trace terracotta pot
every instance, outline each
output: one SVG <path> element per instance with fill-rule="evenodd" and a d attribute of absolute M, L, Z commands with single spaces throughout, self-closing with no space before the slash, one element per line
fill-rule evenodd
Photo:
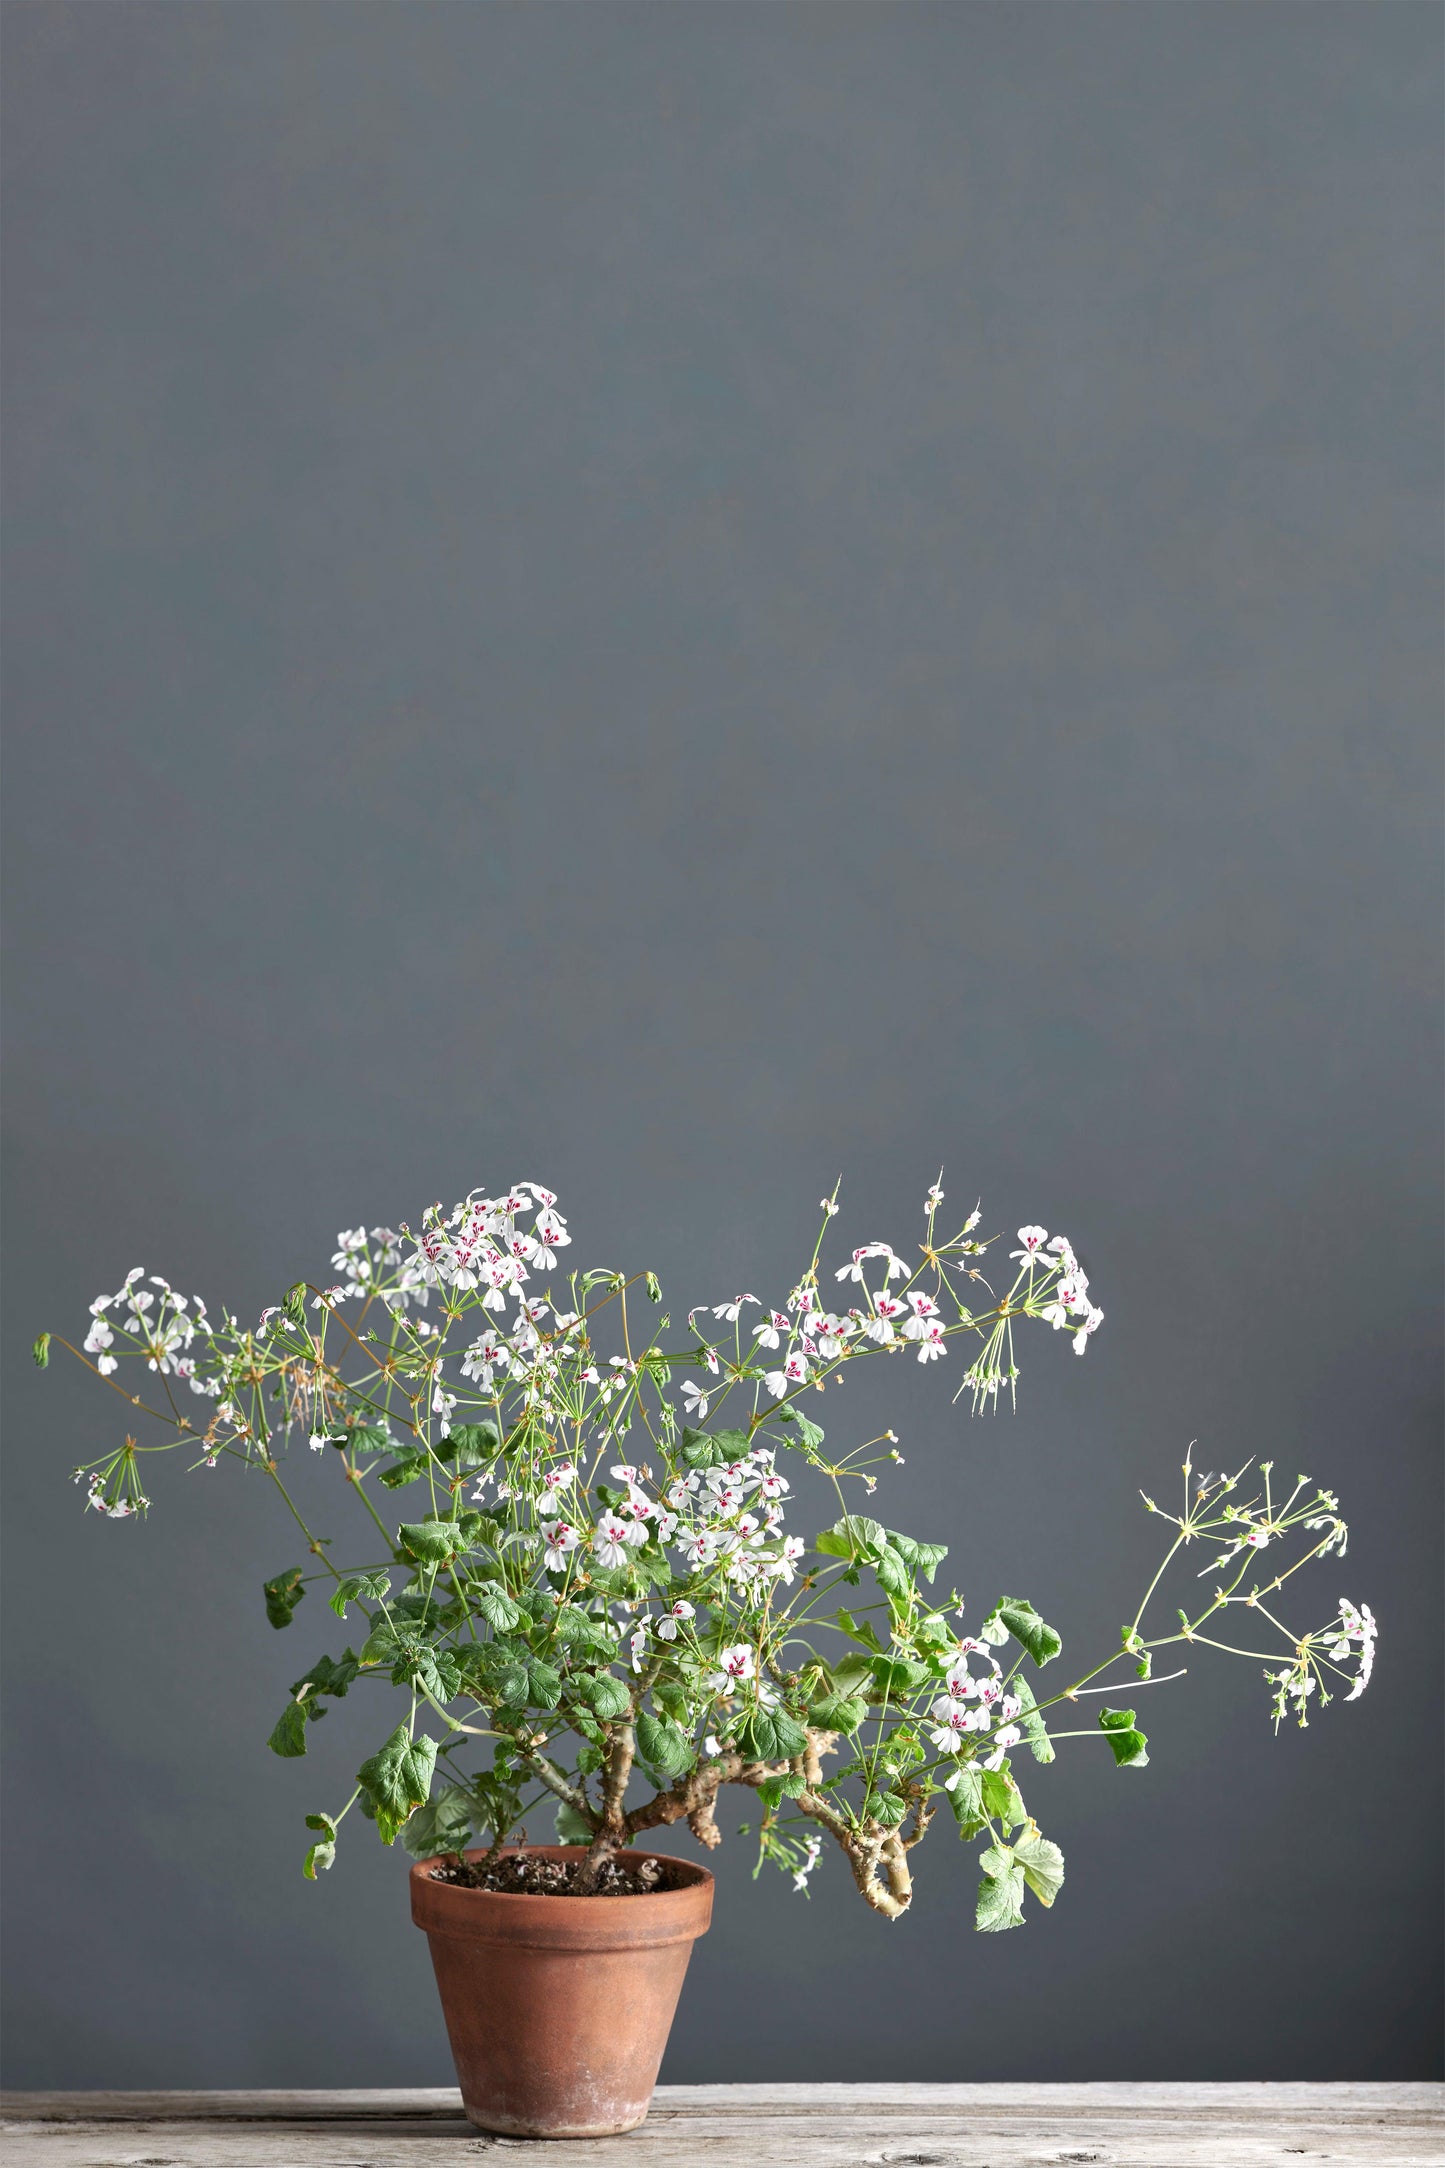
<path fill-rule="evenodd" d="M 575 1897 L 488 1892 L 437 1881 L 429 1861 L 413 1866 L 410 1878 L 413 1922 L 426 1931 L 466 2115 L 479 2129 L 525 2136 L 592 2137 L 630 2130 L 644 2121 L 694 1940 L 710 1925 L 714 1879 L 706 1868 L 678 1858 L 625 1850 L 617 1857 L 631 1864 L 661 1856 L 674 1886 L 646 1895 Z M 550 1859 L 582 1859 L 583 1847 L 527 1846 L 528 1851 Z"/>

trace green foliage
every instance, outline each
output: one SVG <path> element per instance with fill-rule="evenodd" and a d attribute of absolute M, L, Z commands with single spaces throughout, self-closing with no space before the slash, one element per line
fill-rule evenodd
<path fill-rule="evenodd" d="M 518 1626 L 524 1615 L 520 1607 L 501 1583 L 493 1580 L 475 1580 L 468 1583 L 468 1592 L 480 1614 L 497 1634 L 509 1633 Z"/>
<path fill-rule="evenodd" d="M 273 1752 L 284 1758 L 304 1757 L 306 1750 L 307 1713 L 304 1707 L 293 1700 L 287 1704 L 269 1736 L 268 1744 Z"/>
<path fill-rule="evenodd" d="M 1107 1737 L 1117 1765 L 1124 1767 L 1142 1767 L 1148 1764 L 1147 1735 L 1135 1727 L 1135 1712 L 1131 1710 L 1114 1710 L 1106 1708 L 1100 1711 L 1099 1722 Z"/>
<path fill-rule="evenodd" d="M 996 1638 L 990 1629 L 1002 1626 L 1017 1639 L 1038 1666 L 1042 1667 L 1060 1653 L 1062 1644 L 1060 1635 L 1045 1623 L 1027 1599 L 1007 1597 L 1000 1599 L 983 1625 L 984 1639 Z"/>
<path fill-rule="evenodd" d="M 462 1786 L 450 1783 L 412 1813 L 401 1832 L 404 1848 L 413 1858 L 422 1859 L 462 1851 L 472 1836 L 477 1804 L 474 1793 Z"/>
<path fill-rule="evenodd" d="M 993 1845 L 980 1855 L 979 1863 L 983 1872 L 977 1895 L 976 1926 L 982 1932 L 1004 1931 L 1023 1923 L 1024 1868 L 1007 1845 Z"/>
<path fill-rule="evenodd" d="M 604 1722 L 617 1720 L 626 1715 L 632 1703 L 627 1686 L 606 1671 L 590 1675 L 573 1676 L 568 1682 L 570 1693 Z"/>
<path fill-rule="evenodd" d="M 49 1332 L 42 1332 L 33 1343 L 32 1350 L 33 1362 L 42 1370 L 48 1368 L 50 1357 L 50 1348 L 52 1336 Z"/>
<path fill-rule="evenodd" d="M 762 1761 L 793 1758 L 804 1753 L 807 1743 L 805 1730 L 782 1708 L 766 1709 L 759 1706 L 749 1710 L 735 1728 L 739 1751 L 748 1759 Z"/>
<path fill-rule="evenodd" d="M 400 1523 L 398 1530 L 399 1548 L 407 1559 L 418 1564 L 445 1565 L 465 1547 L 463 1531 L 454 1520 L 428 1519 L 418 1523 Z"/>
<path fill-rule="evenodd" d="M 847 1733 L 854 1733 L 864 1720 L 868 1707 L 864 1700 L 834 1691 L 824 1693 L 809 1706 L 808 1723 L 818 1728 Z"/>
<path fill-rule="evenodd" d="M 686 1467 L 693 1470 L 703 1470 L 729 1464 L 739 1459 L 749 1448 L 749 1433 L 740 1429 L 725 1429 L 709 1434 L 691 1426 L 685 1426 L 682 1431 L 679 1449 L 681 1459 Z"/>
<path fill-rule="evenodd" d="M 475 1423 L 454 1425 L 446 1439 L 439 1441 L 433 1449 L 437 1459 L 459 1470 L 489 1464 L 501 1448 L 501 1435 L 495 1423 L 488 1420 Z"/>
<path fill-rule="evenodd" d="M 415 1809 L 428 1799 L 436 1757 L 436 1742 L 425 1735 L 412 1739 L 405 1725 L 399 1725 L 379 1750 L 363 1763 L 356 1777 L 363 1796 L 363 1809 L 375 1819 L 383 1842 L 390 1845 Z"/>
<path fill-rule="evenodd" d="M 303 1676 L 292 1684 L 291 1691 L 295 1699 L 310 1702 L 324 1695 L 342 1699 L 361 1670 L 360 1661 L 348 1646 L 340 1659 L 334 1660 L 328 1656 L 321 1656 Z M 322 1713 L 319 1708 L 310 1712 L 317 1715 Z"/>
<path fill-rule="evenodd" d="M 1058 1845 L 1032 1830 L 1013 1845 L 1014 1858 L 1022 1868 L 1029 1888 L 1046 1909 L 1051 1907 L 1064 1881 L 1064 1864 L 1063 1855 Z"/>
<path fill-rule="evenodd" d="M 824 1443 L 825 1431 L 791 1403 L 776 1411 L 774 1419 L 780 1424 L 794 1426 L 798 1433 L 797 1443 L 806 1451 L 814 1452 Z"/>
<path fill-rule="evenodd" d="M 428 1464 L 428 1455 L 419 1451 L 408 1451 L 382 1470 L 378 1471 L 377 1480 L 390 1490 L 398 1489 L 418 1480 L 425 1474 Z"/>
<path fill-rule="evenodd" d="M 303 1865 L 303 1872 L 307 1879 L 315 1880 L 318 1870 L 328 1870 L 334 1862 L 336 1850 L 336 1824 L 330 1816 L 323 1814 L 312 1814 L 305 1817 L 306 1827 L 323 1833 L 320 1839 L 308 1848 Z"/>
<path fill-rule="evenodd" d="M 567 1802 L 563 1801 L 557 1807 L 555 1820 L 558 1842 L 567 1845 L 590 1845 L 594 1832 L 591 1824 Z"/>
<path fill-rule="evenodd" d="M 1049 1736 L 1046 1721 L 1038 1710 L 1032 1689 L 1022 1672 L 1017 1672 L 1014 1677 L 1010 1689 L 1020 1701 L 1019 1721 L 1024 1731 L 1034 1760 L 1041 1764 L 1051 1764 L 1056 1758 L 1054 1746 Z"/>
<path fill-rule="evenodd" d="M 1055 1759 L 1046 1716 L 1022 1671 L 1054 1660 L 1061 1640 L 1028 1600 L 1004 1596 L 974 1633 L 997 1652 L 1007 1700 L 961 1745 L 933 1710 L 964 1638 L 960 1595 L 933 1590 L 948 1551 L 849 1507 L 874 1499 L 880 1455 L 855 1424 L 830 1464 L 823 1431 L 772 1372 L 809 1335 L 808 1405 L 875 1344 L 857 1326 L 886 1285 L 940 1321 L 986 1403 L 1013 1374 L 1013 1336 L 1046 1310 L 1060 1267 L 1043 1254 L 982 1317 L 968 1314 L 929 1248 L 916 1265 L 872 1242 L 847 1264 L 814 1252 L 781 1312 L 765 1305 L 760 1332 L 730 1304 L 692 1311 L 681 1336 L 640 1297 L 662 1298 L 652 1275 L 570 1271 L 563 1253 L 545 1278 L 525 1228 L 499 1229 L 548 1193 L 523 1182 L 510 1200 L 427 1214 L 424 1261 L 411 1232 L 344 1235 L 342 1265 L 376 1293 L 345 1331 L 300 1282 L 253 1328 L 149 1280 L 124 1318 L 124 1294 L 101 1299 L 108 1367 L 134 1365 L 138 1408 L 156 1397 L 140 1369 L 178 1317 L 210 1427 L 178 1416 L 178 1443 L 212 1462 L 221 1450 L 281 1484 L 308 1572 L 362 1645 L 311 1663 L 269 1735 L 273 1753 L 299 1759 L 317 1722 L 360 1676 L 404 1692 L 405 1720 L 361 1766 L 355 1798 L 383 1837 L 424 1860 L 515 1829 L 561 1788 L 598 1805 L 560 1809 L 559 1835 L 586 1843 L 604 1814 L 597 1779 L 630 1724 L 637 1773 L 662 1790 L 736 1752 L 757 1781 L 760 1855 L 806 1879 L 818 1828 L 841 1836 L 924 1828 L 944 1788 L 960 1834 L 983 1851 L 978 1925 L 993 1933 L 1021 1923 L 1025 1893 L 1047 1908 L 1063 1883 L 1063 1857 L 1032 1820 L 996 1740 L 1014 1720 L 1037 1764 Z M 1331 1497 L 1271 1498 L 1259 1498 L 1186 1475 L 1182 1516 L 1164 1515 L 1189 1543 L 1208 1529 L 1230 1559 L 1291 1517 L 1337 1547 L 1344 1540 Z M 809 1550 L 784 1534 L 789 1453 L 802 1454 L 836 1491 L 838 1517 Z M 146 1509 L 134 1439 L 89 1470 L 91 1504 L 117 1518 Z M 354 1547 L 344 1552 L 305 1522 L 317 1480 L 355 1517 Z M 1098 1721 L 1120 1766 L 1148 1764 L 1132 1709 L 1105 1710 Z M 310 1583 L 297 1565 L 263 1584 L 268 1621 L 287 1626 Z M 304 1871 L 312 1880 L 335 1859 L 338 1816 L 314 1815 Z M 1011 1480 L 996 1468 L 978 1489 L 979 1539 L 989 1544 Z M 380 1493 L 419 1485 L 415 1519 L 376 1535 Z M 1169 1635 L 1146 1643 L 1138 1615 L 1117 1653 L 1144 1677 Z M 538 1204 L 537 1236 L 565 1246 L 564 1224 Z M 833 1747 L 803 1778 L 809 1726 Z M 980 1256 L 969 1222 L 942 1254 Z M 1289 1643 L 1305 1672 L 1324 1633 Z M 440 1777 L 429 1710 L 448 1728 Z M 1196 1627 L 1233 1599 L 1201 1597 Z M 494 1290 L 506 1280 L 520 1305 L 514 1321 Z M 857 1304 L 840 1333 L 827 1306 Z M 436 1292 L 416 1303 L 418 1261 Z M 863 1286 L 837 1295 L 831 1275 Z M 305 1441 L 340 1449 L 313 1459 Z"/>
<path fill-rule="evenodd" d="M 347 1576 L 341 1580 L 329 1599 L 329 1606 L 338 1617 L 345 1619 L 348 1604 L 362 1599 L 379 1602 L 384 1601 L 391 1587 L 391 1576 L 383 1572 L 369 1572 Z"/>
<path fill-rule="evenodd" d="M 637 1718 L 635 1735 L 637 1751 L 643 1761 L 666 1776 L 676 1775 L 691 1765 L 694 1755 L 693 1743 L 672 1719 L 642 1711 Z"/>
<path fill-rule="evenodd" d="M 262 1584 L 267 1618 L 273 1628 L 279 1629 L 290 1625 L 296 1607 L 305 1595 L 302 1567 L 293 1567 Z"/>

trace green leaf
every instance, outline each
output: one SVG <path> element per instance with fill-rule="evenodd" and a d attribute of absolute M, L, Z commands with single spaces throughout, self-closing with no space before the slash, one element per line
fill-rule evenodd
<path fill-rule="evenodd" d="M 1032 1690 L 1025 1678 L 1020 1673 L 1015 1675 L 1010 1689 L 1020 1702 L 1020 1717 L 1034 1760 L 1042 1765 L 1052 1763 L 1056 1757 L 1044 1717 L 1039 1713 Z"/>
<path fill-rule="evenodd" d="M 1145 1767 L 1148 1763 L 1147 1735 L 1135 1728 L 1135 1712 L 1131 1710 L 1111 1710 L 1106 1708 L 1100 1711 L 1099 1722 L 1109 1740 L 1117 1766 Z"/>
<path fill-rule="evenodd" d="M 984 1769 L 982 1780 L 983 1801 L 988 1814 L 1003 1822 L 1006 1828 L 1014 1827 L 1025 1821 L 1027 1817 L 1018 1786 L 1006 1771 Z"/>
<path fill-rule="evenodd" d="M 268 1744 L 272 1751 L 283 1758 L 293 1758 L 306 1755 L 307 1710 L 300 1704 L 292 1700 L 287 1704 L 269 1737 Z"/>
<path fill-rule="evenodd" d="M 299 1680 L 292 1683 L 291 1691 L 296 1700 L 305 1701 L 320 1695 L 343 1698 L 360 1670 L 360 1661 L 348 1646 L 339 1661 L 323 1655 Z"/>
<path fill-rule="evenodd" d="M 565 1845 L 590 1845 L 594 1834 L 592 1826 L 577 1810 L 565 1801 L 559 1803 L 556 1812 L 556 1828 L 558 1841 Z"/>
<path fill-rule="evenodd" d="M 863 1801 L 863 1813 L 887 1827 L 897 1827 L 905 1817 L 907 1810 L 907 1800 L 897 1794 L 890 1792 L 880 1794 L 869 1790 Z"/>
<path fill-rule="evenodd" d="M 895 1703 L 906 1700 L 933 1676 L 927 1665 L 908 1658 L 881 1656 L 875 1659 L 871 1668 L 876 1698 L 885 1698 Z"/>
<path fill-rule="evenodd" d="M 865 1516 L 849 1515 L 842 1518 L 816 1538 L 815 1547 L 820 1553 L 873 1564 L 886 1547 L 886 1533 L 879 1523 Z"/>
<path fill-rule="evenodd" d="M 900 1555 L 890 1546 L 884 1546 L 873 1563 L 876 1579 L 887 1595 L 905 1606 L 913 1591 L 912 1575 Z"/>
<path fill-rule="evenodd" d="M 563 1683 L 560 1673 L 543 1660 L 534 1656 L 528 1662 L 529 1685 L 528 1690 L 528 1705 L 544 1710 L 556 1709 L 561 1696 Z"/>
<path fill-rule="evenodd" d="M 382 1602 L 389 1592 L 391 1585 L 390 1577 L 387 1573 L 375 1572 L 349 1576 L 341 1581 L 329 1599 L 329 1606 L 338 1617 L 345 1619 L 348 1603 L 362 1599 Z"/>
<path fill-rule="evenodd" d="M 428 1455 L 415 1451 L 408 1451 L 388 1466 L 378 1471 L 377 1480 L 386 1487 L 395 1490 L 420 1479 L 425 1472 L 428 1464 Z"/>
<path fill-rule="evenodd" d="M 631 1705 L 629 1692 L 625 1685 L 609 1673 L 602 1672 L 589 1676 L 585 1675 L 569 1682 L 572 1692 L 604 1722 L 616 1720 L 624 1716 Z"/>
<path fill-rule="evenodd" d="M 303 1865 L 303 1873 L 309 1879 L 315 1881 L 318 1869 L 327 1871 L 334 1862 L 336 1854 L 335 1840 L 321 1840 L 308 1847 Z"/>
<path fill-rule="evenodd" d="M 977 1892 L 976 1925 L 981 1932 L 1003 1931 L 1022 1924 L 1025 1873 L 1008 1847 L 991 1846 L 979 1859 L 985 1874 Z"/>
<path fill-rule="evenodd" d="M 845 1733 L 854 1733 L 866 1718 L 867 1704 L 862 1699 L 834 1692 L 824 1694 L 810 1706 L 808 1713 L 809 1723 L 820 1728 Z"/>
<path fill-rule="evenodd" d="M 799 1444 L 804 1450 L 815 1451 L 824 1441 L 825 1431 L 794 1406 L 790 1404 L 778 1410 L 774 1418 L 781 1425 L 795 1425 L 799 1432 Z"/>
<path fill-rule="evenodd" d="M 493 1581 L 477 1581 L 469 1584 L 469 1592 L 479 1613 L 497 1633 L 510 1633 L 520 1622 L 523 1615 L 519 1606 L 500 1583 Z"/>
<path fill-rule="evenodd" d="M 479 1423 L 454 1425 L 447 1438 L 434 1447 L 437 1459 L 461 1468 L 482 1465 L 495 1457 L 501 1446 L 500 1432 L 494 1422 L 484 1421 Z"/>
<path fill-rule="evenodd" d="M 51 1338 L 50 1332 L 42 1332 L 32 1345 L 32 1354 L 35 1365 L 43 1370 L 48 1367 Z"/>
<path fill-rule="evenodd" d="M 789 1772 L 764 1779 L 756 1788 L 758 1798 L 768 1807 L 775 1810 L 779 1807 L 784 1797 L 797 1798 L 806 1788 L 805 1778 L 794 1772 Z"/>
<path fill-rule="evenodd" d="M 302 1567 L 293 1567 L 264 1583 L 263 1588 L 267 1618 L 273 1628 L 279 1629 L 289 1625 L 296 1607 L 305 1595 Z"/>
<path fill-rule="evenodd" d="M 419 1563 L 439 1565 L 445 1563 L 464 1547 L 463 1532 L 454 1520 L 425 1520 L 414 1524 L 399 1524 L 398 1537 L 400 1546 L 410 1558 Z"/>
<path fill-rule="evenodd" d="M 1039 1666 L 1044 1665 L 1060 1652 L 1062 1644 L 1060 1635 L 1045 1623 L 1027 1599 L 1005 1597 L 1000 1599 L 984 1624 L 983 1637 L 987 1640 L 994 1638 L 988 1631 L 990 1626 L 1001 1625 L 1016 1638 Z"/>
<path fill-rule="evenodd" d="M 638 1716 L 636 1730 L 637 1747 L 642 1760 L 666 1775 L 679 1773 L 691 1765 L 694 1755 L 692 1743 L 673 1720 L 644 1711 Z"/>
<path fill-rule="evenodd" d="M 807 1744 L 805 1731 L 785 1710 L 757 1707 L 747 1712 L 737 1727 L 736 1734 L 740 1751 L 747 1759 L 758 1760 L 790 1759 L 804 1752 Z"/>
<path fill-rule="evenodd" d="M 985 1812 L 982 1787 L 984 1772 L 977 1763 L 967 1763 L 960 1766 L 956 1782 L 947 1792 L 955 1817 L 962 1826 L 962 1834 L 967 1837 L 975 1833 L 984 1824 Z"/>
<path fill-rule="evenodd" d="M 378 1751 L 364 1762 L 356 1779 L 375 1817 L 383 1842 L 390 1845 L 415 1808 L 423 1804 L 428 1798 L 437 1751 L 436 1742 L 425 1735 L 412 1740 L 404 1725 L 399 1725 Z"/>
<path fill-rule="evenodd" d="M 885 1655 L 883 1645 L 871 1623 L 865 1619 L 856 1618 L 848 1610 L 840 1608 L 833 1621 L 848 1637 L 876 1655 Z"/>
<path fill-rule="evenodd" d="M 932 1583 L 937 1567 L 949 1555 L 947 1546 L 923 1543 L 894 1531 L 886 1531 L 889 1546 L 898 1553 L 913 1573 L 921 1573 L 928 1582 Z"/>
<path fill-rule="evenodd" d="M 1064 1880 L 1064 1860 L 1059 1846 L 1034 1831 L 1019 1840 L 1013 1847 L 1014 1857 L 1022 1867 L 1027 1885 L 1046 1909 L 1052 1905 Z"/>
<path fill-rule="evenodd" d="M 741 1458 L 749 1448 L 748 1432 L 737 1429 L 725 1429 L 710 1435 L 692 1426 L 686 1426 L 682 1431 L 679 1451 L 684 1462 L 690 1469 L 703 1469 L 724 1465 Z"/>
<path fill-rule="evenodd" d="M 344 1442 L 348 1449 L 365 1454 L 372 1454 L 392 1450 L 395 1442 L 387 1424 L 373 1421 L 354 1423 L 347 1431 Z"/>
<path fill-rule="evenodd" d="M 422 1859 L 464 1850 L 473 1830 L 476 1802 L 471 1792 L 462 1786 L 448 1785 L 434 1798 L 416 1809 L 407 1822 L 402 1834 L 404 1847 L 413 1858 Z"/>

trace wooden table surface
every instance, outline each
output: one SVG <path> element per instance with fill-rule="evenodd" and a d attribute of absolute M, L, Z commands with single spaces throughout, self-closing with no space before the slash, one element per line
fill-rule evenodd
<path fill-rule="evenodd" d="M 435 2168 L 485 2155 L 522 2153 L 537 2167 L 728 2168 L 1061 2168 L 1061 2164 L 1096 2163 L 1112 2168 L 1293 2168 L 1304 2162 L 1391 2164 L 1391 2168 L 1445 2168 L 1445 2086 L 1422 2083 L 1097 2084 L 748 2084 L 660 2087 L 645 2127 L 621 2137 L 586 2141 L 542 2141 L 488 2136 L 467 2125 L 454 2089 L 313 2092 L 13 2093 L 0 2096 L 6 2168 L 295 2168 Z"/>

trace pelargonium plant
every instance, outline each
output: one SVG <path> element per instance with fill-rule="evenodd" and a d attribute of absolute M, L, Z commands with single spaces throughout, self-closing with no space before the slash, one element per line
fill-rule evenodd
<path fill-rule="evenodd" d="M 525 1182 L 424 1214 L 419 1232 L 359 1228 L 339 1235 L 331 1285 L 298 1284 L 250 1329 L 138 1269 L 95 1303 L 79 1359 L 175 1437 L 143 1446 L 133 1437 L 76 1473 L 94 1510 L 119 1520 L 147 1510 L 142 1454 L 190 1446 L 202 1470 L 229 1460 L 274 1486 L 305 1555 L 264 1584 L 267 1618 L 285 1629 L 314 1589 L 360 1645 L 321 1655 L 294 1682 L 269 1743 L 278 1756 L 304 1756 L 310 1726 L 359 1684 L 405 1689 L 406 1713 L 363 1760 L 346 1804 L 308 1816 L 307 1876 L 333 1864 L 339 1827 L 353 1806 L 419 1858 L 455 1855 L 480 1836 L 493 1857 L 546 1799 L 563 1841 L 588 1847 L 576 1888 L 594 1888 L 613 1854 L 651 1830 L 681 1821 L 710 1848 L 725 1784 L 756 1794 L 758 1852 L 804 1890 L 827 1839 L 839 1848 L 866 1903 L 895 1919 L 912 1900 L 911 1854 L 944 1806 L 966 1841 L 983 1841 L 976 1925 L 992 1931 L 1020 1924 L 1027 1890 L 1047 1908 L 1063 1882 L 1063 1857 L 1023 1804 L 1015 1764 L 1021 1752 L 1049 1764 L 1059 1739 L 1092 1739 L 1125 1770 L 1146 1765 L 1146 1736 L 1106 1673 L 1152 1684 L 1157 1652 L 1197 1643 L 1264 1663 L 1275 1725 L 1368 1682 L 1377 1630 L 1368 1606 L 1344 1602 L 1326 1625 L 1300 1634 L 1277 1615 L 1277 1596 L 1307 1562 L 1345 1551 L 1336 1497 L 1302 1479 L 1278 1491 L 1269 1462 L 1225 1476 L 1185 1470 L 1180 1504 L 1165 1556 L 1115 1649 L 1064 1688 L 1048 1689 L 1061 1638 L 1027 1599 L 1003 1596 L 966 1632 L 959 1597 L 938 1592 L 945 1547 L 895 1531 L 856 1507 L 898 1445 L 893 1433 L 829 1451 L 817 1398 L 849 1365 L 875 1357 L 966 1362 L 953 1394 L 987 1411 L 1015 1391 L 1014 1333 L 1034 1322 L 1066 1333 L 1080 1355 L 1103 1318 L 1071 1243 L 1026 1225 L 993 1286 L 977 1209 L 946 1240 L 939 1231 L 940 1187 L 929 1190 L 916 1262 L 876 1239 L 824 1263 L 836 1192 L 798 1283 L 775 1302 L 748 1293 L 692 1310 L 674 1333 L 653 1274 L 559 1269 L 571 1237 L 551 1190 Z M 298 1507 L 283 1473 L 296 1442 L 326 1460 L 364 1538 L 347 1564 Z M 1168 1631 L 1145 1629 L 1166 1568 L 1202 1544 L 1206 1589 Z M 839 1517 L 809 1542 L 785 1528 L 794 1475 L 803 1467 L 832 1485 Z"/>

